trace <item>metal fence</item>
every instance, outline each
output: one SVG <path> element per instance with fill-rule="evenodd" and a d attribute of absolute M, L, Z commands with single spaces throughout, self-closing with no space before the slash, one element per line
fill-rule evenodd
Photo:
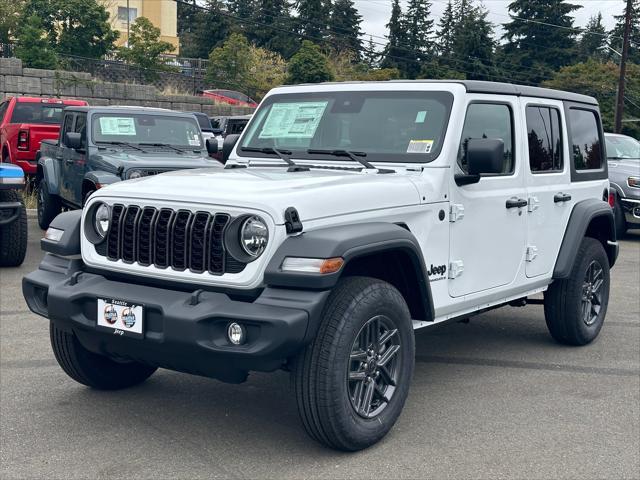
<path fill-rule="evenodd" d="M 10 58 L 14 57 L 15 53 L 15 44 L 0 43 L 0 58 Z"/>

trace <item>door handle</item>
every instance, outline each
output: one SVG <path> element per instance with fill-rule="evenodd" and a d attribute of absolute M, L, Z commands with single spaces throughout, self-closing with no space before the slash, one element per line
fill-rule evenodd
<path fill-rule="evenodd" d="M 526 199 L 518 198 L 513 197 L 515 198 L 511 198 L 506 201 L 506 207 L 507 209 L 514 208 L 522 208 L 527 206 L 528 202 Z"/>
<path fill-rule="evenodd" d="M 558 203 L 570 201 L 572 197 L 571 196 L 570 194 L 566 194 L 561 192 L 554 195 L 554 203 Z"/>

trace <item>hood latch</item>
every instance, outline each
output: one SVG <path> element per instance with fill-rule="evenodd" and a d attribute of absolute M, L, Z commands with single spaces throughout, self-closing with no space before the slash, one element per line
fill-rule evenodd
<path fill-rule="evenodd" d="M 286 209 L 284 214 L 285 226 L 287 234 L 299 233 L 303 231 L 303 226 L 299 216 L 298 212 L 295 207 L 290 207 Z"/>

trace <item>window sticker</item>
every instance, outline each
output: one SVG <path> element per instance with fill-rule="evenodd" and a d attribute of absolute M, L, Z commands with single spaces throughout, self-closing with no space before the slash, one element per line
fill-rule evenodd
<path fill-rule="evenodd" d="M 279 138 L 289 138 L 293 139 L 312 138 L 314 135 L 327 106 L 328 102 L 311 102 L 289 103 L 274 104 L 271 109 L 259 136 L 260 139 Z"/>
<path fill-rule="evenodd" d="M 127 135 L 134 136 L 136 135 L 135 122 L 133 118 L 129 117 L 102 117 L 99 118 L 101 133 L 104 135 Z"/>
<path fill-rule="evenodd" d="M 407 149 L 407 153 L 414 154 L 421 154 L 430 153 L 434 142 L 434 140 L 411 140 Z"/>
<path fill-rule="evenodd" d="M 427 111 L 419 111 L 417 114 L 416 118 L 415 123 L 424 123 L 426 119 L 427 113 Z"/>

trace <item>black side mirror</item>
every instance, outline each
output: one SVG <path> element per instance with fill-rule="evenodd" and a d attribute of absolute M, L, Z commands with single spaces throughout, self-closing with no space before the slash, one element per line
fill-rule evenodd
<path fill-rule="evenodd" d="M 499 139 L 469 139 L 467 143 L 466 154 L 468 174 L 463 174 L 455 175 L 456 184 L 460 186 L 469 184 L 478 183 L 482 175 L 498 174 L 502 173 L 504 162 L 504 142 Z"/>
<path fill-rule="evenodd" d="M 66 146 L 75 150 L 81 150 L 83 147 L 82 142 L 81 133 L 75 132 L 67 132 L 65 138 L 65 146 Z"/>
<path fill-rule="evenodd" d="M 214 155 L 218 153 L 218 143 L 217 139 L 212 138 L 214 139 L 207 139 L 206 142 L 206 148 L 209 155 Z"/>
<path fill-rule="evenodd" d="M 223 163 L 226 163 L 230 155 L 240 136 L 241 135 L 235 134 L 230 134 L 225 137 L 223 145 L 222 153 L 222 157 Z"/>

